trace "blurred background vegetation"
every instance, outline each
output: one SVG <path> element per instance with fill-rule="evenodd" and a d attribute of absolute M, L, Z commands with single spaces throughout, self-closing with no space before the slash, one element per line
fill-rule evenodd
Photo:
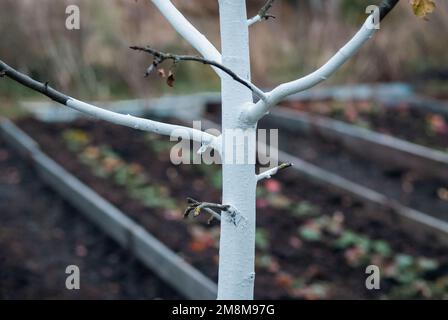
<path fill-rule="evenodd" d="M 169 87 L 155 75 L 149 79 L 143 79 L 143 72 L 151 61 L 150 57 L 127 49 L 131 45 L 150 45 L 164 51 L 195 54 L 194 50 L 180 38 L 148 0 L 1 0 L 0 5 L 0 58 L 13 66 L 72 95 L 85 99 L 98 99 L 105 100 L 121 98 L 153 96 L 169 93 L 174 94 L 219 89 L 219 81 L 210 68 L 187 62 L 176 68 L 176 82 L 174 88 Z M 311 71 L 322 64 L 344 44 L 356 31 L 366 18 L 365 9 L 369 4 L 381 2 L 370 0 L 277 0 L 272 11 L 277 18 L 251 27 L 252 65 L 253 79 L 259 86 L 268 88 Z M 332 84 L 360 83 L 383 81 L 405 81 L 440 92 L 447 87 L 444 82 L 448 75 L 448 56 L 446 52 L 446 31 L 448 27 L 448 1 L 437 1 L 438 8 L 427 20 L 416 18 L 406 0 L 383 23 L 381 30 L 365 48 L 328 82 Z M 173 1 L 198 29 L 207 35 L 219 49 L 219 26 L 217 1 L 205 0 L 179 0 Z M 18 98 L 35 98 L 32 92 L 10 81 L 3 80 L 0 86 L 0 92 L 3 102 L 14 101 Z M 81 30 L 70 31 L 65 28 L 65 7 L 70 4 L 79 5 L 81 12 Z M 248 15 L 254 16 L 265 0 L 248 0 Z"/>

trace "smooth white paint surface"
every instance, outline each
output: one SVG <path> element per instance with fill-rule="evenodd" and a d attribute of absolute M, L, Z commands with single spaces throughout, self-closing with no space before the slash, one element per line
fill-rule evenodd
<path fill-rule="evenodd" d="M 192 140 L 206 144 L 210 144 L 210 146 L 214 147 L 214 142 L 216 141 L 216 137 L 208 133 L 195 129 L 187 127 L 160 122 L 128 115 L 122 114 L 105 109 L 71 98 L 67 101 L 66 105 L 71 108 L 89 115 L 98 119 L 104 120 L 112 123 L 129 127 L 140 130 L 152 132 L 163 135 L 171 136 L 177 132 L 183 132 L 190 137 Z"/>
<path fill-rule="evenodd" d="M 221 231 L 219 261 L 218 299 L 253 299 L 253 292 L 255 276 L 254 270 L 255 252 L 255 200 L 256 178 L 254 164 L 229 164 L 223 163 L 223 204 L 228 204 L 236 208 L 243 218 L 236 226 L 223 215 L 221 219 Z M 221 29 L 222 57 L 224 64 L 245 79 L 250 80 L 250 66 L 248 30 L 245 0 L 219 0 Z M 226 139 L 225 129 L 244 128 L 240 118 L 240 114 L 247 104 L 252 102 L 252 92 L 247 88 L 240 85 L 228 77 L 222 77 L 222 117 L 223 139 Z M 245 154 L 251 158 L 255 157 L 255 148 L 245 148 Z M 255 145 L 255 134 L 249 143 Z M 256 130 L 253 125 L 249 130 Z M 226 159 L 224 154 L 221 159 Z"/>
<path fill-rule="evenodd" d="M 161 13 L 179 34 L 195 48 L 204 58 L 220 63 L 222 62 L 220 53 L 211 42 L 188 21 L 177 9 L 170 0 L 151 0 L 154 5 L 158 8 Z M 222 71 L 216 68 L 213 68 L 218 75 L 223 75 Z"/>
<path fill-rule="evenodd" d="M 369 40 L 375 32 L 377 30 L 369 27 L 373 25 L 373 16 L 369 16 L 363 26 L 347 44 L 343 47 L 330 59 L 322 67 L 310 74 L 297 80 L 282 84 L 278 86 L 267 94 L 267 101 L 259 101 L 248 110 L 246 115 L 248 122 L 255 122 L 262 118 L 269 110 L 269 109 L 288 96 L 311 88 L 324 81 L 336 71 L 351 57 L 361 48 L 363 44 Z"/>

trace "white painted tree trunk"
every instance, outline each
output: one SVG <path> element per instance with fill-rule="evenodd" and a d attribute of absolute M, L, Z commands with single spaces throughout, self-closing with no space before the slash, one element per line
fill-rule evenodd
<path fill-rule="evenodd" d="M 266 94 L 250 82 L 250 67 L 248 25 L 263 19 L 251 19 L 248 23 L 246 11 L 246 0 L 219 0 L 221 26 L 222 56 L 218 51 L 199 31 L 194 28 L 169 0 L 151 0 L 177 31 L 207 59 L 222 64 L 248 82 L 247 87 L 234 80 L 219 68 L 214 69 L 222 80 L 222 148 L 221 156 L 223 160 L 223 204 L 230 205 L 238 211 L 237 223 L 229 219 L 230 212 L 222 212 L 221 223 L 218 299 L 253 299 L 254 283 L 256 200 L 256 182 L 277 172 L 278 168 L 256 177 L 255 172 L 255 133 L 257 121 L 267 114 L 270 109 L 287 96 L 306 90 L 323 81 L 337 70 L 371 38 L 376 29 L 371 27 L 376 20 L 373 14 L 369 16 L 359 32 L 324 65 L 312 73 L 299 79 L 282 84 Z M 193 140 L 220 150 L 220 139 L 207 133 L 194 129 L 116 113 L 72 98 L 19 72 L 0 60 L 0 73 L 60 103 L 79 111 L 110 122 L 138 129 L 165 135 L 171 135 L 178 129 L 187 130 Z M 245 164 L 226 163 L 226 146 L 233 134 L 226 131 L 232 129 L 246 130 L 246 137 L 250 141 L 239 140 L 238 144 L 245 144 L 244 153 Z M 380 16 L 381 20 L 394 8 L 399 0 L 387 0 L 381 5 Z M 252 91 L 261 98 L 255 105 L 252 100 Z M 232 142 L 235 155 L 236 143 Z"/>
<path fill-rule="evenodd" d="M 226 163 L 225 147 L 223 150 L 223 203 L 231 205 L 237 209 L 243 218 L 237 226 L 223 216 L 221 222 L 220 250 L 218 292 L 218 299 L 253 299 L 255 247 L 255 214 L 256 180 L 254 164 L 234 164 Z M 250 79 L 250 68 L 249 45 L 246 6 L 245 0 L 220 0 L 221 37 L 222 55 L 223 64 L 245 79 Z M 255 128 L 245 128 L 239 118 L 244 106 L 252 102 L 252 92 L 248 89 L 227 76 L 223 76 L 222 81 L 222 112 L 223 146 L 226 146 L 227 129 L 244 129 L 255 130 Z M 245 148 L 245 154 L 255 160 L 255 148 Z M 256 144 L 255 139 L 251 139 L 249 143 Z M 250 158 L 245 157 L 246 161 Z"/>

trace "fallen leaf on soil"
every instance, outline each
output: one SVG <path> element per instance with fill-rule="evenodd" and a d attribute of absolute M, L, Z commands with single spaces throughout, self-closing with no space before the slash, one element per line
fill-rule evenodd
<path fill-rule="evenodd" d="M 286 273 L 282 272 L 275 276 L 275 280 L 276 284 L 285 289 L 290 289 L 292 286 L 294 281 L 292 276 Z"/>

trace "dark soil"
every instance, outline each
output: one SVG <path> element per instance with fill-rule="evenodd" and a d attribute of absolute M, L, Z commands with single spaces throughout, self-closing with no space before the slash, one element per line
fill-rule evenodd
<path fill-rule="evenodd" d="M 181 298 L 178 294 L 149 271 L 127 252 L 109 239 L 75 209 L 66 203 L 54 192 L 41 183 L 33 169 L 0 140 L 0 299 L 160 299 L 168 299 Z M 66 277 L 65 270 L 68 265 L 77 265 L 80 269 L 80 290 L 67 290 L 65 286 Z"/>
<path fill-rule="evenodd" d="M 107 180 L 95 177 L 87 166 L 79 162 L 74 154 L 68 150 L 61 136 L 61 132 L 69 127 L 81 129 L 89 133 L 95 145 L 106 144 L 126 160 L 140 164 L 149 172 L 153 183 L 168 186 L 171 194 L 180 199 L 189 196 L 209 201 L 219 201 L 219 190 L 211 187 L 205 176 L 198 171 L 196 166 L 172 166 L 169 161 L 169 151 L 157 153 L 150 149 L 143 133 L 130 129 L 111 125 L 103 122 L 81 121 L 69 125 L 57 124 L 45 124 L 28 119 L 19 122 L 20 126 L 39 142 L 44 150 L 66 168 L 144 226 L 158 238 L 211 278 L 217 280 L 217 246 L 211 246 L 198 252 L 192 245 L 193 231 L 203 220 L 195 221 L 167 218 L 166 210 L 149 209 L 140 202 L 131 198 L 119 187 Z M 291 215 L 288 210 L 268 205 L 263 205 L 258 204 L 258 229 L 265 230 L 269 241 L 266 248 L 257 250 L 258 257 L 263 256 L 271 258 L 268 267 L 257 266 L 256 297 L 272 299 L 299 297 L 316 298 L 312 295 L 299 293 L 291 290 L 290 279 L 300 280 L 308 284 L 325 282 L 329 289 L 326 298 L 341 298 L 356 299 L 381 297 L 389 291 L 394 283 L 385 280 L 381 291 L 370 291 L 365 288 L 365 268 L 350 266 L 344 257 L 344 253 L 333 248 L 327 241 L 307 242 L 298 238 L 298 228 L 306 223 L 309 219 Z M 395 220 L 389 223 L 373 218 L 371 212 L 348 197 L 342 197 L 325 188 L 319 187 L 300 180 L 292 174 L 282 174 L 277 177 L 283 194 L 295 203 L 305 200 L 319 207 L 323 214 L 330 216 L 337 212 L 342 214 L 347 227 L 374 239 L 385 239 L 395 251 L 417 256 L 434 257 L 442 263 L 438 274 L 445 275 L 447 262 L 446 249 L 429 236 L 422 242 L 416 242 Z M 216 233 L 216 224 L 206 229 L 211 234 Z M 388 214 L 375 212 L 375 216 L 384 216 Z"/>

